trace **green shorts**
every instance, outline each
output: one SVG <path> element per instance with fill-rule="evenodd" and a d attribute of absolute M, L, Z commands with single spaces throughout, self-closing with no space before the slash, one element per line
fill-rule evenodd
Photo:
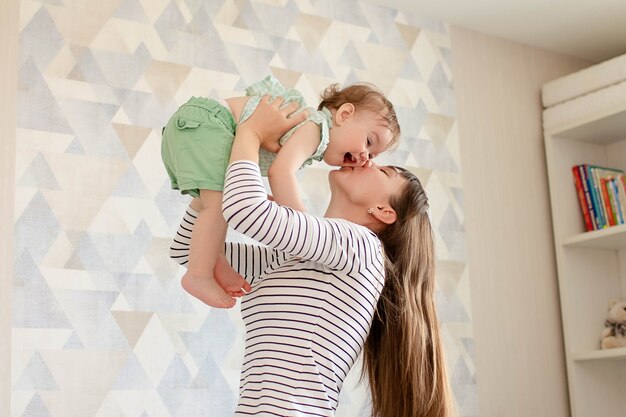
<path fill-rule="evenodd" d="M 189 194 L 194 197 L 199 197 L 201 189 L 223 191 L 224 180 L 229 161 L 236 128 L 236 123 L 229 109 L 212 99 L 197 97 L 192 97 L 186 104 L 182 105 L 170 119 L 163 130 L 161 153 L 163 161 L 170 179 L 172 189 L 178 189 L 183 194 Z"/>

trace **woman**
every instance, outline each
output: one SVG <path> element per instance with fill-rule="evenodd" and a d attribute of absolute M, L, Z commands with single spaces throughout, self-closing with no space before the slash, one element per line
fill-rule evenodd
<path fill-rule="evenodd" d="M 364 355 L 364 373 L 369 377 L 373 417 L 453 416 L 454 409 L 447 378 L 434 302 L 434 255 L 432 233 L 427 213 L 427 198 L 417 178 L 402 168 L 372 166 L 340 169 L 330 172 L 331 199 L 324 218 L 317 218 L 268 201 L 258 168 L 259 146 L 275 146 L 276 138 L 301 120 L 302 116 L 289 117 L 295 106 L 280 107 L 283 101 L 264 98 L 254 114 L 238 128 L 224 187 L 223 212 L 229 226 L 267 246 L 226 243 L 226 259 L 245 279 L 240 286 L 253 290 L 242 299 L 241 309 L 246 328 L 246 344 L 236 416 L 334 416 L 342 383 L 362 350 Z M 184 263 L 195 211 L 190 209 L 179 231 L 176 261 Z"/>

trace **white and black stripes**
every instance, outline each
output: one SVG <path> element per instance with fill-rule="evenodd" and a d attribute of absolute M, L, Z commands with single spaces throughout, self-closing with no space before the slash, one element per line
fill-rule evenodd
<path fill-rule="evenodd" d="M 352 268 L 359 266 L 360 262 L 354 262 L 357 248 L 349 242 L 354 240 L 357 233 L 360 239 L 365 233 L 377 241 L 374 234 L 366 228 L 338 219 L 321 219 L 280 206 L 266 199 L 266 191 L 260 178 L 258 165 L 241 161 L 230 166 L 227 172 L 224 191 L 223 206 L 224 215 L 229 225 L 236 230 L 261 243 L 283 252 L 323 264 L 333 269 L 349 273 Z M 315 236 L 310 235 L 315 231 Z"/>
<path fill-rule="evenodd" d="M 180 264 L 185 266 L 188 262 L 189 254 L 189 249 L 191 242 L 191 237 L 194 224 L 197 217 L 198 212 L 190 207 L 188 207 L 170 247 L 170 257 Z"/>
<path fill-rule="evenodd" d="M 338 219 L 321 219 L 283 207 L 267 200 L 258 167 L 251 162 L 242 161 L 232 164 L 227 173 L 222 210 L 230 226 L 268 247 L 235 243 L 226 243 L 226 256 L 231 265 L 253 285 L 253 291 L 242 299 L 241 311 L 246 327 L 246 344 L 241 376 L 240 395 L 235 416 L 293 416 L 334 417 L 343 381 L 363 348 L 384 280 L 383 260 L 380 243 L 376 236 L 366 228 Z M 180 263 L 185 263 L 195 213 L 190 212 L 184 218 L 172 248 L 172 256 Z"/>

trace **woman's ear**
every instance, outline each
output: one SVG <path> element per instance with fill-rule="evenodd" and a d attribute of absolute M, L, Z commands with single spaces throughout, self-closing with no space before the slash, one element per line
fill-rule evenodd
<path fill-rule="evenodd" d="M 353 116 L 355 112 L 355 106 L 351 103 L 343 103 L 336 111 L 334 117 L 334 121 L 337 126 L 341 124 Z"/>
<path fill-rule="evenodd" d="M 389 225 L 394 223 L 397 219 L 397 215 L 394 209 L 391 206 L 385 205 L 383 206 L 376 206 L 374 210 L 372 210 L 372 214 L 376 219 L 385 224 Z"/>

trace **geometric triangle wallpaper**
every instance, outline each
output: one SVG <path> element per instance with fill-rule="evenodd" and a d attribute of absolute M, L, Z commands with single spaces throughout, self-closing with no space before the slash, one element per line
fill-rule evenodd
<path fill-rule="evenodd" d="M 172 113 L 191 96 L 240 96 L 246 86 L 272 73 L 286 86 L 300 89 L 310 105 L 316 106 L 320 92 L 331 83 L 371 82 L 379 86 L 394 104 L 404 133 L 397 151 L 380 156 L 379 163 L 405 166 L 421 178 L 429 197 L 437 251 L 437 303 L 455 398 L 462 416 L 478 415 L 471 309 L 464 228 L 463 195 L 449 33 L 445 24 L 377 5 L 348 0 L 25 0 L 20 2 L 18 121 L 15 185 L 15 257 L 12 302 L 12 417 L 231 417 L 236 404 L 243 348 L 243 326 L 238 307 L 228 311 L 209 308 L 180 289 L 181 268 L 168 258 L 168 247 L 189 200 L 171 189 L 160 156 L 160 130 Z M 320 215 L 328 201 L 327 165 L 318 162 L 298 173 L 301 193 L 309 212 Z M 368 417 L 368 395 L 357 365 L 347 378 L 339 402 L 338 417 Z"/>

